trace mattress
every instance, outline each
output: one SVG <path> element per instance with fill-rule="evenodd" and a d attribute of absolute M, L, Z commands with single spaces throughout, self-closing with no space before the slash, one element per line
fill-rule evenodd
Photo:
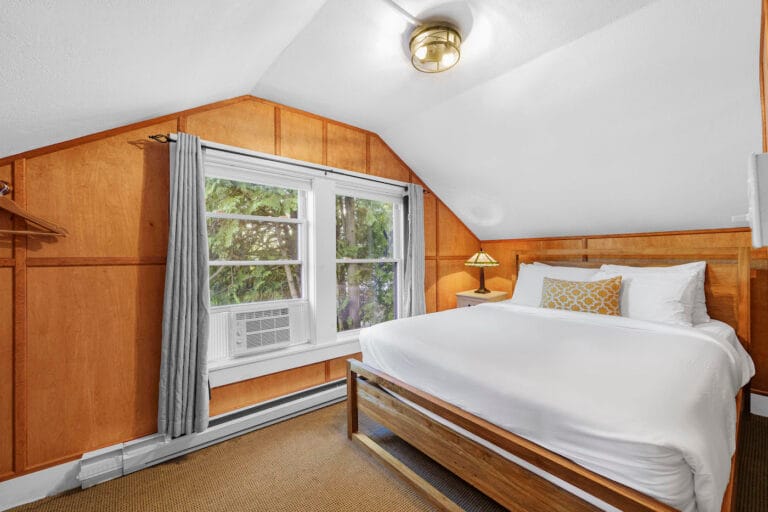
<path fill-rule="evenodd" d="M 684 511 L 718 512 L 729 478 L 731 457 L 735 449 L 735 395 L 754 373 L 754 365 L 729 326 L 716 321 L 689 328 L 623 318 L 521 306 L 500 302 L 387 322 L 362 330 L 360 339 L 365 363 L 553 451 L 585 467 Z"/>

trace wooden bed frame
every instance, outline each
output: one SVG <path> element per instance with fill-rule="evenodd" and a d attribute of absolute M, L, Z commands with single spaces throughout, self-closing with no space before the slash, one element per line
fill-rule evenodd
<path fill-rule="evenodd" d="M 529 464 L 623 511 L 674 511 L 672 507 L 587 469 L 543 447 L 514 434 L 356 360 L 349 360 L 347 378 L 348 435 L 422 492 L 441 510 L 458 511 L 462 509 L 369 437 L 358 430 L 358 412 L 363 413 L 427 455 L 508 509 L 523 512 L 575 512 L 600 510 L 591 504 L 524 467 Z M 592 267 L 607 263 L 644 266 L 677 264 L 687 261 L 707 261 L 706 295 L 709 315 L 734 327 L 742 343 L 750 351 L 750 303 L 751 249 L 747 247 L 738 248 L 605 250 L 552 250 L 519 252 L 515 261 L 538 261 Z M 518 464 L 425 414 L 424 409 L 521 459 L 524 463 Z M 730 481 L 723 500 L 722 512 L 733 510 L 737 455 L 733 455 Z M 737 419 L 741 416 L 746 393 L 742 389 L 736 397 Z"/>

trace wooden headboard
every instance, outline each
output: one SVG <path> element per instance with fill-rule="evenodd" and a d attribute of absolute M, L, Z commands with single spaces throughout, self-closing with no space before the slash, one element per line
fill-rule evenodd
<path fill-rule="evenodd" d="M 561 249 L 522 251 L 517 253 L 514 267 L 515 277 L 520 263 L 537 261 L 555 265 L 594 267 L 607 263 L 638 266 L 657 266 L 674 265 L 694 261 L 707 261 L 705 290 L 708 312 L 711 317 L 731 325 L 736 331 L 744 347 L 749 351 L 750 347 L 750 303 L 751 247 L 735 247 L 733 248 L 693 248 L 689 249 L 669 248 L 651 248 L 624 250 L 604 249 Z"/>

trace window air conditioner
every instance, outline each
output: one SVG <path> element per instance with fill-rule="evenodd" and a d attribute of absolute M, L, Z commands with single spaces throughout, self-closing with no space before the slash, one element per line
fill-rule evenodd
<path fill-rule="evenodd" d="M 309 338 L 306 301 L 277 306 L 273 304 L 255 305 L 251 308 L 230 312 L 230 355 L 235 357 L 279 349 L 308 342 Z"/>

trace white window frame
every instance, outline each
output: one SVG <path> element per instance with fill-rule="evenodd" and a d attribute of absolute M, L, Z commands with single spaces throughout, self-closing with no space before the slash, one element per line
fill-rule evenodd
<path fill-rule="evenodd" d="M 336 333 L 336 243 L 327 243 L 335 238 L 335 206 L 337 194 L 395 203 L 393 253 L 397 269 L 397 294 L 396 315 L 402 311 L 404 209 L 405 183 L 380 177 L 371 182 L 371 177 L 364 174 L 294 160 L 204 141 L 205 176 L 264 185 L 299 189 L 304 194 L 303 209 L 299 214 L 304 227 L 299 249 L 302 268 L 302 298 L 288 300 L 307 300 L 309 307 L 310 343 L 250 356 L 223 359 L 209 362 L 209 374 L 211 385 L 216 387 L 296 367 L 323 361 L 359 351 L 358 329 Z M 211 307 L 212 314 L 230 311 L 244 306 L 244 304 Z"/>
<path fill-rule="evenodd" d="M 298 225 L 297 242 L 298 259 L 292 260 L 209 260 L 209 267 L 222 266 L 263 266 L 300 265 L 300 273 L 301 289 L 299 298 L 284 299 L 269 301 L 258 301 L 214 306 L 210 307 L 211 312 L 229 311 L 233 308 L 247 306 L 255 304 L 278 303 L 305 301 L 307 296 L 306 275 L 307 262 L 306 255 L 307 224 L 305 216 L 306 206 L 306 191 L 289 187 L 279 187 L 288 189 L 297 190 L 299 211 L 297 219 L 240 214 L 230 214 L 210 212 L 206 211 L 206 220 L 212 218 L 275 223 L 294 224 Z M 215 178 L 258 185 L 262 184 L 230 177 L 210 175 L 206 174 L 206 178 Z M 278 187 L 270 184 L 269 186 Z"/>
<path fill-rule="evenodd" d="M 404 233 L 403 204 L 403 195 L 387 194 L 371 190 L 371 187 L 365 186 L 353 187 L 345 183 L 336 187 L 336 196 L 344 196 L 393 203 L 393 234 L 392 257 L 384 258 L 335 258 L 336 264 L 349 263 L 374 263 L 394 263 L 396 270 L 395 277 L 396 301 L 394 318 L 399 318 L 403 307 L 403 298 L 402 289 L 404 278 L 403 270 L 404 256 L 404 248 L 403 237 Z M 338 339 L 346 339 L 357 338 L 361 329 L 353 329 L 337 332 Z"/>

